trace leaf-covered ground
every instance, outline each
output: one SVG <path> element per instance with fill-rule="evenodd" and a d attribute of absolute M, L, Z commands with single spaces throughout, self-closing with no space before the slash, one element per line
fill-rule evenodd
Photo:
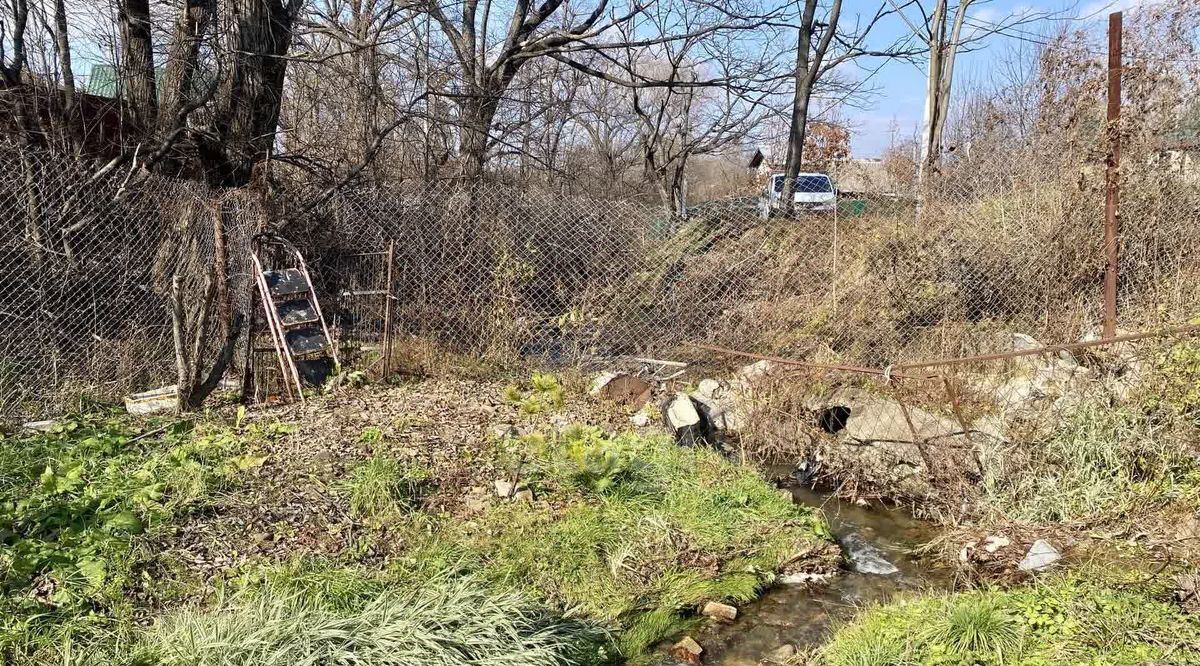
<path fill-rule="evenodd" d="M 260 663 L 265 645 L 311 645 L 311 655 L 280 651 L 290 661 L 341 659 L 369 636 L 381 653 L 437 644 L 429 663 L 490 663 L 508 640 L 514 650 L 530 650 L 530 664 L 639 659 L 656 641 L 688 625 L 704 600 L 749 600 L 781 569 L 829 570 L 837 559 L 823 521 L 745 469 L 706 449 L 683 449 L 653 427 L 631 432 L 628 413 L 594 402 L 548 376 L 536 376 L 515 386 L 449 379 L 367 388 L 310 400 L 306 405 L 257 411 L 227 410 L 190 421 L 134 422 L 119 414 L 102 412 L 64 419 L 49 433 L 11 435 L 0 441 L 0 653 L 5 663 Z M 495 628 L 479 644 L 463 645 L 464 608 L 479 598 L 496 599 Z M 446 622 L 416 622 L 398 610 L 418 600 Z M 180 630 L 194 640 L 191 653 L 163 652 Z M 345 604 L 331 604 L 330 587 L 353 589 Z M 497 495 L 497 480 L 513 486 L 512 498 Z M 264 605 L 296 609 L 284 615 L 264 611 Z M 278 575 L 298 568 L 320 576 Z"/>

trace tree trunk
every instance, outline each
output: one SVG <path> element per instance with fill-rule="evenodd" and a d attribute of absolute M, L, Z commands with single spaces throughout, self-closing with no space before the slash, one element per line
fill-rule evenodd
<path fill-rule="evenodd" d="M 62 117 L 65 123 L 64 132 L 67 145 L 77 151 L 81 149 L 83 140 L 82 116 L 78 114 L 77 96 L 68 31 L 68 22 L 65 7 L 65 0 L 54 0 L 54 36 L 59 58 L 59 65 L 62 78 Z"/>
<path fill-rule="evenodd" d="M 20 84 L 26 62 L 25 37 L 28 21 L 28 5 L 26 0 L 13 0 L 11 4 L 12 17 L 12 34 L 9 38 L 12 48 L 12 55 L 10 63 L 0 63 L 2 70 L 4 81 L 8 86 L 15 86 Z"/>
<path fill-rule="evenodd" d="M 291 43 L 293 26 L 300 0 L 230 0 L 230 23 L 226 30 L 230 55 L 218 90 L 210 132 L 216 138 L 204 144 L 202 153 L 208 181 L 217 187 L 238 187 L 250 182 L 255 165 L 267 159 L 274 145 L 280 112 L 287 61 L 286 56 Z"/>
<path fill-rule="evenodd" d="M 157 94 L 150 19 L 149 0 L 120 0 L 118 9 L 121 37 L 121 61 L 120 92 L 130 123 L 139 137 L 145 136 L 154 130 L 157 111 Z"/>
<path fill-rule="evenodd" d="M 943 149 L 942 143 L 951 95 L 956 55 L 967 10 L 973 0 L 962 0 L 957 8 L 948 39 L 946 34 L 947 0 L 938 0 L 932 15 L 926 88 L 926 99 L 918 168 L 918 184 L 919 196 L 923 198 L 929 183 L 929 178 L 936 169 Z"/>
<path fill-rule="evenodd" d="M 810 102 L 812 85 L 810 54 L 812 46 L 813 28 L 817 0 L 806 0 L 805 7 L 799 28 L 794 76 L 795 86 L 786 157 L 785 174 L 779 205 L 784 213 L 790 215 L 794 210 L 794 190 L 796 179 L 802 168 L 804 143 L 807 129 L 807 115 Z"/>
<path fill-rule="evenodd" d="M 215 0 L 186 0 L 177 19 L 164 75 L 158 129 L 159 141 L 169 141 L 176 131 L 185 125 L 188 111 L 196 95 L 196 78 L 201 44 L 215 10 Z M 179 171 L 180 160 L 168 158 L 160 161 L 160 169 L 169 173 Z"/>
<path fill-rule="evenodd" d="M 480 92 L 475 96 L 464 99 L 460 106 L 460 149 L 463 179 L 469 182 L 476 181 L 482 178 L 486 161 L 491 126 L 498 108 L 498 96 L 485 92 Z"/>

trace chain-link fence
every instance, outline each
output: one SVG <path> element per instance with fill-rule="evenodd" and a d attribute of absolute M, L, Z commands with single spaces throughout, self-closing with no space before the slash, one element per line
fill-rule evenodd
<path fill-rule="evenodd" d="M 332 196 L 302 195 L 309 190 L 215 192 L 197 185 L 115 170 L 103 176 L 70 160 L 11 145 L 0 148 L 4 183 L 0 201 L 0 415 L 7 419 L 34 418 L 74 406 L 81 396 L 105 399 L 176 381 L 171 294 L 197 292 L 214 265 L 221 275 L 212 330 L 221 329 L 231 310 L 253 311 L 248 268 L 249 238 L 271 226 L 296 243 L 309 261 L 325 311 L 343 344 L 378 351 L 386 333 L 394 356 L 416 341 L 440 353 L 562 365 L 632 356 L 713 357 L 686 344 L 703 342 L 739 351 L 803 359 L 811 364 L 881 369 L 924 360 L 1013 351 L 1013 333 L 1046 343 L 1069 343 L 1097 333 L 1102 317 L 1104 173 L 1092 151 L 1013 143 L 982 134 L 923 175 L 911 159 L 843 161 L 801 175 L 792 185 L 766 164 L 744 198 L 694 204 L 682 219 L 649 204 L 556 194 L 543 189 L 481 184 L 338 189 Z M 1119 323 L 1126 330 L 1145 330 L 1184 322 L 1195 313 L 1200 178 L 1187 154 L 1165 149 L 1128 150 L 1122 177 Z"/>

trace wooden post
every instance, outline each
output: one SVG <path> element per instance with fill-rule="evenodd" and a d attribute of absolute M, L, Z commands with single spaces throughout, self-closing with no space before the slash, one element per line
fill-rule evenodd
<path fill-rule="evenodd" d="M 1120 126 L 1122 59 L 1122 12 L 1116 12 L 1109 15 L 1108 89 L 1107 94 L 1107 129 L 1109 146 L 1105 176 L 1106 185 L 1105 206 L 1104 241 L 1106 264 L 1104 278 L 1104 308 L 1103 337 L 1107 339 L 1116 336 L 1119 245 L 1118 211 L 1119 205 Z"/>

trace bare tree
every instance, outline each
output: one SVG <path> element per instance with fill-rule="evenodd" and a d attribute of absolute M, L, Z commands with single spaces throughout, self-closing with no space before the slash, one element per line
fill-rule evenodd
<path fill-rule="evenodd" d="M 120 78 L 120 93 L 127 114 L 136 132 L 152 131 L 156 124 L 157 110 L 157 91 L 149 0 L 119 0 L 118 13 L 121 35 Z"/>
<path fill-rule="evenodd" d="M 820 0 L 804 0 L 797 24 L 797 43 L 793 75 L 794 85 L 785 166 L 785 175 L 780 203 L 786 213 L 793 210 L 795 184 L 804 162 L 804 152 L 811 106 L 814 96 L 821 86 L 830 84 L 834 70 L 852 59 L 864 56 L 896 58 L 909 56 L 912 52 L 903 38 L 883 50 L 869 50 L 866 45 L 869 36 L 882 19 L 893 12 L 886 4 L 880 4 L 865 22 L 859 17 L 848 31 L 842 24 L 843 0 L 833 0 L 826 5 Z"/>

